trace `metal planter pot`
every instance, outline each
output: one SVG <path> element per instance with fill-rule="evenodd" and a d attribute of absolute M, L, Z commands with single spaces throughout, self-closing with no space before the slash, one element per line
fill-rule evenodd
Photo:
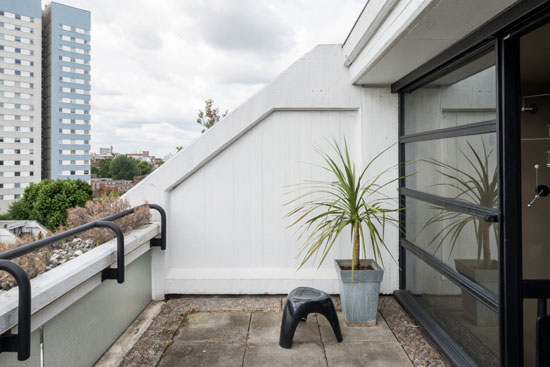
<path fill-rule="evenodd" d="M 374 260 L 369 259 L 360 261 L 361 266 L 366 266 L 370 265 L 375 270 L 354 270 L 353 283 L 351 279 L 352 270 L 342 270 L 342 268 L 351 267 L 352 260 L 335 260 L 335 264 L 339 280 L 340 295 L 344 317 L 347 324 L 354 326 L 372 326 L 376 325 L 376 319 L 380 285 L 383 278 L 384 271 Z"/>
<path fill-rule="evenodd" d="M 480 268 L 478 260 L 466 259 L 455 259 L 455 267 L 457 271 L 477 283 L 485 287 L 497 295 L 499 278 L 498 269 L 498 262 L 492 259 L 489 268 Z M 462 290 L 462 301 L 465 315 L 467 319 L 475 325 L 481 327 L 494 326 L 498 326 L 498 314 L 491 310 L 476 299 L 467 292 Z"/>

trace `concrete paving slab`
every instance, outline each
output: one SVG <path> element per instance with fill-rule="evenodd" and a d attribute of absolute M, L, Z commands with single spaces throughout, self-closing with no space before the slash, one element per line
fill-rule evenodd
<path fill-rule="evenodd" d="M 193 367 L 219 367 L 242 366 L 242 362 L 245 350 L 245 344 L 192 343 L 177 341 L 176 340 L 166 352 L 158 367 L 174 367 L 178 366 Z"/>
<path fill-rule="evenodd" d="M 186 325 L 180 329 L 174 339 L 175 341 L 194 342 L 227 343 L 244 343 L 247 336 L 251 314 L 246 312 L 228 312 L 214 313 L 207 312 L 201 313 L 190 314 Z"/>
<path fill-rule="evenodd" d="M 371 342 L 362 343 L 353 343 L 325 344 L 326 358 L 330 367 L 353 367 L 358 366 L 381 367 L 412 367 L 413 365 L 400 345 L 396 342 Z"/>
<path fill-rule="evenodd" d="M 262 367 L 266 366 L 273 367 L 301 367 L 305 366 L 322 367 L 327 367 L 326 361 L 322 345 L 315 343 L 294 343 L 292 349 L 285 349 L 280 347 L 278 344 L 263 344 L 249 345 L 246 352 L 243 367 Z"/>
<path fill-rule="evenodd" d="M 342 313 L 338 313 L 339 320 L 342 331 L 343 339 L 343 343 L 349 343 L 375 341 L 396 341 L 395 337 L 384 320 L 378 312 L 377 317 L 377 326 L 347 326 Z M 327 319 L 319 314 L 318 320 L 323 341 L 326 344 L 337 343 L 334 333 Z"/>
<path fill-rule="evenodd" d="M 253 313 L 252 316 L 248 341 L 253 344 L 264 343 L 279 343 L 280 329 L 282 318 L 282 312 L 269 313 Z M 313 314 L 308 316 L 307 322 L 300 322 L 296 330 L 293 343 L 319 343 L 321 342 L 316 315 Z"/>

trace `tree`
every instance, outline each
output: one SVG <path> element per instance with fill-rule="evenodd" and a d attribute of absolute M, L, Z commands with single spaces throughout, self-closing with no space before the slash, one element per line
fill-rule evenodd
<path fill-rule="evenodd" d="M 111 177 L 110 166 L 113 160 L 113 159 L 108 158 L 110 159 L 101 159 L 99 163 L 98 178 L 109 178 Z"/>
<path fill-rule="evenodd" d="M 212 98 L 205 101 L 205 107 L 204 111 L 199 109 L 198 114 L 197 123 L 205 127 L 201 132 L 204 133 L 205 131 L 213 126 L 229 113 L 227 109 L 220 117 L 219 107 L 213 108 L 213 102 Z"/>
<path fill-rule="evenodd" d="M 87 201 L 92 199 L 92 188 L 88 183 L 82 180 L 60 180 L 45 180 L 37 184 L 32 184 L 25 188 L 23 197 L 19 200 L 12 203 L 8 210 L 8 215 L 10 219 L 24 220 L 36 220 L 52 231 L 56 231 L 59 226 L 67 224 L 67 209 L 79 206 L 83 206 Z"/>
<path fill-rule="evenodd" d="M 138 172 L 140 176 L 147 175 L 151 173 L 152 171 L 152 165 L 145 161 L 141 161 L 137 164 L 138 170 Z"/>
<path fill-rule="evenodd" d="M 110 164 L 110 176 L 115 180 L 131 180 L 138 175 L 138 162 L 134 159 L 125 155 L 118 155 Z"/>
<path fill-rule="evenodd" d="M 94 175 L 95 173 L 96 177 L 99 177 L 99 167 L 97 166 L 92 165 L 91 168 L 91 174 Z"/>
<path fill-rule="evenodd" d="M 183 150 L 184 147 L 182 146 L 177 146 L 176 149 L 177 152 L 181 152 L 179 151 Z M 204 130 L 203 131 L 204 133 Z"/>
<path fill-rule="evenodd" d="M 6 214 L 6 219 L 17 220 L 25 220 L 30 219 L 31 208 L 28 200 L 22 199 L 15 201 L 10 205 Z"/>

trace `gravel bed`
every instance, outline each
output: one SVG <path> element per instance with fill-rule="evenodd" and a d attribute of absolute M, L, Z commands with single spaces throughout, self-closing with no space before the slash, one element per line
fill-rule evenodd
<path fill-rule="evenodd" d="M 416 367 L 445 367 L 450 365 L 439 352 L 429 343 L 429 339 L 424 335 L 421 329 L 402 308 L 394 297 L 380 297 L 379 306 L 379 311 L 414 365 Z"/>
<path fill-rule="evenodd" d="M 73 240 L 53 245 L 50 249 L 49 253 L 46 254 L 44 260 L 46 264 L 45 268 L 31 276 L 32 278 L 63 264 L 71 260 L 96 247 L 97 246 L 96 241 L 89 239 L 83 240 L 79 238 L 74 238 Z M 0 291 L 6 291 L 17 285 L 16 284 L 15 280 L 11 277 L 3 277 L 0 281 Z"/>
<path fill-rule="evenodd" d="M 282 296 L 183 296 L 181 297 L 169 297 L 165 303 L 162 310 L 153 321 L 148 329 L 125 357 L 120 367 L 155 367 L 172 341 L 175 334 L 179 328 L 185 324 L 188 314 L 195 312 L 282 312 L 286 297 Z M 427 340 L 419 328 L 392 296 L 381 296 L 378 309 L 397 339 L 415 366 L 444 367 L 449 366 L 438 352 Z M 333 297 L 336 308 L 340 308 L 339 297 Z"/>

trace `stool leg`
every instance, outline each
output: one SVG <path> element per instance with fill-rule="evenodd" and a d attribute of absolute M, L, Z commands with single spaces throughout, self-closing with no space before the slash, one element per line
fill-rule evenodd
<path fill-rule="evenodd" d="M 322 309 L 322 313 L 327 319 L 331 325 L 336 338 L 338 342 L 342 342 L 343 340 L 338 318 L 333 302 L 330 299 L 329 302 L 323 304 Z"/>
<path fill-rule="evenodd" d="M 297 326 L 300 321 L 300 315 L 294 314 L 291 313 L 287 303 L 285 307 L 282 320 L 280 334 L 279 344 L 282 348 L 289 349 L 291 348 L 293 339 Z"/>

